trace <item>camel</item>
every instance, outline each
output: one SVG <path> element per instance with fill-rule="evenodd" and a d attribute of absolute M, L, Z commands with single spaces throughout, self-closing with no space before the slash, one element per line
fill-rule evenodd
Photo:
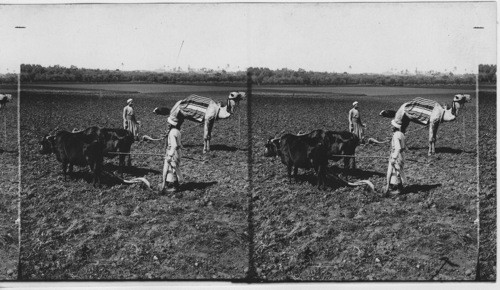
<path fill-rule="evenodd" d="M 210 98 L 194 95 L 195 94 L 189 96 L 185 99 L 178 101 L 171 109 L 165 108 L 154 108 L 153 113 L 160 115 L 169 115 L 169 118 L 175 122 L 182 122 L 186 119 L 200 123 L 204 123 L 204 144 L 203 153 L 206 153 L 210 151 L 210 143 L 213 126 L 215 121 L 221 119 L 226 119 L 230 117 L 234 114 L 235 108 L 239 103 L 239 101 L 245 98 L 246 94 L 245 92 L 231 92 L 228 97 L 227 102 L 225 105 L 216 102 Z"/>
<path fill-rule="evenodd" d="M 430 156 L 435 154 L 435 147 L 437 132 L 441 122 L 450 122 L 455 120 L 461 107 L 465 106 L 465 103 L 472 101 L 470 95 L 466 94 L 458 94 L 454 96 L 451 108 L 446 105 L 441 105 L 436 101 L 420 98 L 418 97 L 411 101 L 403 104 L 397 111 L 389 110 L 384 110 L 379 113 L 380 116 L 385 117 L 392 118 L 394 117 L 397 123 L 401 124 L 401 129 L 403 133 L 406 132 L 406 129 L 411 121 L 418 124 L 429 126 L 429 148 L 428 155 Z"/>

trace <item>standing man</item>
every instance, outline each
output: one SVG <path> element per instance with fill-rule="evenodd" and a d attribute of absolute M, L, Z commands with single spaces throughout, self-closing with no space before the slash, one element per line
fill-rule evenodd
<path fill-rule="evenodd" d="M 181 159 L 182 155 L 181 148 L 182 150 L 180 127 L 182 123 L 174 121 L 170 116 L 167 120 L 169 129 L 167 129 L 168 133 L 168 145 L 166 153 L 163 171 L 163 182 L 162 186 L 161 191 L 172 192 L 176 192 L 179 190 L 180 184 L 183 180 L 181 169 Z"/>
<path fill-rule="evenodd" d="M 127 100 L 127 106 L 124 107 L 123 112 L 123 122 L 124 128 L 133 134 L 135 140 L 139 140 L 138 133 L 138 125 L 140 125 L 140 122 L 136 120 L 136 117 L 133 108 L 133 98 L 132 100 L 131 98 Z"/>
<path fill-rule="evenodd" d="M 399 194 L 403 191 L 403 186 L 407 185 L 407 180 L 404 171 L 405 152 L 406 148 L 405 136 L 401 130 L 401 124 L 395 121 L 397 120 L 392 120 L 391 123 L 393 132 L 393 136 L 391 142 L 391 152 L 389 160 L 386 183 L 386 185 L 383 190 L 383 192 L 386 197 L 391 189 L 392 193 Z"/>
<path fill-rule="evenodd" d="M 356 101 L 354 102 L 353 103 L 353 107 L 349 112 L 349 131 L 354 134 L 358 137 L 361 143 L 364 143 L 363 134 L 363 128 L 367 126 L 361 122 L 360 114 L 358 108 L 358 102 Z"/>

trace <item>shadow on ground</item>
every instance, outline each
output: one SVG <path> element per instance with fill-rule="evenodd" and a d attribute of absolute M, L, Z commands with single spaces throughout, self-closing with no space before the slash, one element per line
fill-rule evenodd
<path fill-rule="evenodd" d="M 217 184 L 216 180 L 211 182 L 188 182 L 184 184 L 181 185 L 181 190 L 191 191 L 194 190 L 202 190 L 211 186 Z"/>
<path fill-rule="evenodd" d="M 112 187 L 118 185 L 125 184 L 119 177 L 118 173 L 114 174 L 109 168 L 108 166 L 104 166 L 103 171 L 101 175 L 101 187 Z M 68 173 L 66 180 L 66 182 L 75 182 L 81 180 L 83 180 L 89 184 L 93 184 L 93 173 L 88 170 L 82 170 L 80 171 L 75 171 L 72 173 Z M 161 172 L 154 170 L 141 168 L 137 168 L 131 167 L 129 171 L 125 170 L 124 173 L 127 174 L 124 178 L 129 179 L 137 177 L 142 177 L 148 172 L 152 172 L 156 173 L 161 174 Z M 114 166 L 117 171 L 119 166 Z"/>
<path fill-rule="evenodd" d="M 474 151 L 469 151 L 447 147 L 437 147 L 435 150 L 436 154 L 441 153 L 459 154 L 464 153 L 471 154 L 478 153 Z M 412 150 L 424 150 L 428 151 L 428 147 L 410 147 L 407 149 Z"/>
<path fill-rule="evenodd" d="M 411 184 L 405 188 L 405 194 L 412 193 L 426 192 L 438 187 L 442 186 L 442 184 L 431 184 L 433 185 L 425 184 Z"/>
<path fill-rule="evenodd" d="M 214 145 L 210 145 L 210 150 L 213 151 L 222 151 L 233 152 L 238 150 L 238 148 L 233 146 L 229 146 L 222 144 L 212 144 Z M 203 147 L 203 145 L 199 145 L 189 144 L 187 145 L 183 145 L 183 147 L 188 148 L 200 148 L 200 151 Z"/>
<path fill-rule="evenodd" d="M 131 175 L 135 177 L 141 177 L 148 174 L 149 173 L 157 174 L 161 174 L 162 172 L 158 170 L 148 168 L 144 168 L 132 166 L 125 166 L 123 169 L 123 173 Z M 120 167 L 121 166 L 111 163 L 105 163 L 103 167 L 104 170 L 113 172 L 114 171 L 118 171 L 119 173 Z"/>

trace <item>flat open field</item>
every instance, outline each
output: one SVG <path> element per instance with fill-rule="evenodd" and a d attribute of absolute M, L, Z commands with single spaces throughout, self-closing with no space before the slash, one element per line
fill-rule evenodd
<path fill-rule="evenodd" d="M 140 135 L 146 134 L 159 138 L 166 129 L 166 118 L 152 113 L 154 107 L 170 106 L 193 92 L 224 102 L 231 90 L 222 87 L 207 93 L 211 88 L 181 88 L 179 93 L 133 93 L 145 90 L 119 86 L 107 91 L 99 90 L 100 86 L 87 85 L 82 87 L 42 90 L 37 87 L 23 86 L 21 94 L 22 184 L 22 221 L 20 267 L 19 277 L 26 280 L 147 279 L 240 279 L 245 277 L 245 270 L 248 266 L 247 201 L 247 134 L 246 101 L 242 102 L 236 115 L 229 119 L 216 121 L 212 136 L 212 152 L 203 156 L 203 128 L 187 120 L 182 129 L 183 155 L 200 161 L 183 159 L 183 171 L 186 179 L 179 194 L 159 195 L 158 189 L 164 159 L 156 156 L 133 156 L 133 167 L 126 172 L 125 177 L 146 177 L 155 188 L 152 192 L 137 185 L 123 185 L 110 178 L 103 178 L 103 187 L 93 188 L 88 168 L 76 168 L 75 178 L 64 182 L 59 164 L 53 156 L 43 156 L 38 153 L 38 141 L 56 127 L 67 130 L 95 125 L 120 128 L 122 124 L 122 111 L 128 98 L 134 98 L 136 115 L 141 122 Z M 164 142 L 135 142 L 131 152 L 164 153 Z M 118 160 L 105 160 L 105 170 L 116 172 Z"/>
<path fill-rule="evenodd" d="M 92 126 L 121 127 L 121 112 L 127 98 L 135 98 L 137 117 L 143 123 L 139 133 L 158 137 L 166 129 L 166 118 L 151 113 L 155 106 L 170 106 L 193 92 L 222 102 L 230 91 L 245 88 L 157 85 L 51 85 L 24 86 L 21 94 L 22 220 L 20 267 L 19 278 L 29 280 L 115 279 L 243 279 L 251 262 L 256 267 L 258 279 L 270 281 L 299 280 L 307 281 L 374 280 L 473 280 L 476 275 L 477 247 L 477 196 L 476 99 L 467 105 L 455 122 L 440 124 L 436 146 L 437 156 L 427 157 L 427 129 L 411 123 L 407 135 L 409 151 L 406 157 L 419 162 L 406 161 L 406 171 L 411 185 L 406 194 L 385 198 L 379 197 L 387 167 L 387 159 L 356 158 L 358 170 L 347 176 L 349 180 L 370 179 L 378 192 L 370 192 L 362 188 L 339 187 L 331 181 L 327 190 L 317 190 L 312 171 L 299 170 L 299 181 L 288 184 L 285 166 L 277 159 L 262 156 L 266 139 L 285 132 L 306 132 L 314 129 L 347 130 L 347 114 L 354 100 L 359 101 L 362 119 L 368 126 L 365 135 L 381 140 L 391 137 L 390 120 L 377 116 L 382 109 L 396 109 L 404 102 L 418 96 L 450 103 L 454 93 L 471 93 L 467 90 L 396 88 L 289 88 L 255 88 L 252 99 L 253 203 L 253 236 L 248 235 L 247 211 L 248 173 L 246 142 L 248 125 L 245 100 L 234 118 L 215 122 L 213 136 L 213 153 L 202 155 L 202 128 L 188 121 L 182 126 L 184 155 L 205 161 L 184 160 L 185 184 L 182 194 L 162 196 L 157 191 L 163 162 L 161 158 L 149 156 L 134 156 L 133 167 L 126 172 L 126 177 L 146 177 L 156 187 L 153 192 L 136 185 L 121 185 L 115 180 L 105 177 L 102 188 L 92 188 L 88 169 L 76 168 L 75 180 L 63 181 L 60 166 L 53 156 L 38 155 L 38 140 L 55 128 L 70 130 Z M 389 144 L 358 146 L 357 156 L 388 156 Z M 140 142 L 133 145 L 133 152 L 163 153 L 163 143 Z M 116 172 L 117 159 L 106 161 L 105 170 Z M 250 237 L 253 243 L 252 261 L 248 261 Z"/>
<path fill-rule="evenodd" d="M 0 176 L 0 272 L 0 280 L 10 280 L 17 279 L 17 272 L 19 249 L 19 226 L 16 222 L 19 214 L 19 157 L 18 142 L 17 93 L 16 86 L 0 86 L 1 93 L 7 93 L 12 94 L 13 98 L 6 106 L 0 109 L 0 163 L 1 167 Z"/>
<path fill-rule="evenodd" d="M 207 93 L 219 96 L 221 92 L 221 86 L 184 85 L 166 84 L 139 84 L 141 83 L 133 84 L 128 83 L 110 84 L 90 84 L 75 83 L 73 84 L 42 84 L 30 85 L 30 89 L 37 89 L 38 91 L 55 89 L 60 91 L 63 90 L 96 90 L 111 91 L 129 93 L 180 93 L 181 95 L 194 93 L 201 94 Z M 226 91 L 230 92 L 244 89 L 242 87 L 234 86 L 224 87 L 224 92 Z"/>
<path fill-rule="evenodd" d="M 446 88 L 430 88 L 424 87 L 420 88 L 410 87 L 385 87 L 375 86 L 371 87 L 351 86 L 337 86 L 331 87 L 327 86 L 321 87 L 269 87 L 263 86 L 261 87 L 254 87 L 253 90 L 258 93 L 259 91 L 266 92 L 280 92 L 301 93 L 308 93 L 325 94 L 345 96 L 351 95 L 370 96 L 379 96 L 383 97 L 390 96 L 426 95 L 443 94 L 467 93 L 472 94 L 475 92 L 475 88 L 470 86 L 465 86 L 456 89 Z"/>
<path fill-rule="evenodd" d="M 369 179 L 375 186 L 378 192 L 370 192 L 361 187 L 339 187 L 332 181 L 328 190 L 318 190 L 314 183 L 313 171 L 299 170 L 299 181 L 289 184 L 285 167 L 278 158 L 267 158 L 263 156 L 265 141 L 276 134 L 306 132 L 315 129 L 344 130 L 348 128 L 347 116 L 354 100 L 359 101 L 362 120 L 367 124 L 366 135 L 381 140 L 391 137 L 390 120 L 377 116 L 382 109 L 396 109 L 403 103 L 419 96 L 450 104 L 455 92 L 439 89 L 394 93 L 391 87 L 387 91 L 356 88 L 356 95 L 306 92 L 289 92 L 286 87 L 282 90 L 254 90 L 252 103 L 253 157 L 254 220 L 254 260 L 258 278 L 269 281 L 299 280 L 303 281 L 382 280 L 474 280 L 477 257 L 477 196 L 476 99 L 467 105 L 455 122 L 440 124 L 436 146 L 437 155 L 428 158 L 428 131 L 417 124 L 411 124 L 406 135 L 409 150 L 406 157 L 419 162 L 406 161 L 406 171 L 410 185 L 405 194 L 382 198 L 380 191 L 384 183 L 388 159 L 356 158 L 358 170 L 348 176 L 349 180 Z M 357 156 L 389 156 L 389 144 L 359 146 Z"/>
<path fill-rule="evenodd" d="M 377 86 L 371 87 L 349 86 L 327 86 L 315 87 L 293 86 L 280 87 L 276 86 L 253 86 L 253 92 L 267 91 L 271 92 L 322 93 L 320 94 L 346 95 L 388 96 L 397 95 L 401 96 L 419 94 L 417 95 L 446 94 L 467 93 L 471 94 L 475 92 L 475 86 L 462 86 L 458 88 L 442 88 L 438 87 L 430 88 L 424 87 L 420 88 L 408 87 L 383 87 Z M 86 84 L 74 83 L 76 84 L 42 84 L 30 85 L 30 88 L 41 90 L 49 90 L 53 89 L 62 90 L 99 90 L 144 93 L 186 93 L 188 94 L 196 92 L 200 94 L 205 93 L 215 93 L 219 92 L 221 87 L 217 86 L 187 85 L 163 84 L 94 84 L 90 85 Z M 224 88 L 229 91 L 241 90 L 241 87 L 233 86 L 229 86 Z"/>

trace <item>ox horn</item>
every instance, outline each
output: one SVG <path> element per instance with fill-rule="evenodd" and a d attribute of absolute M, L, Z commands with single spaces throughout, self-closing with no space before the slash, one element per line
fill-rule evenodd
<path fill-rule="evenodd" d="M 164 137 L 162 138 L 153 138 L 147 135 L 143 135 L 142 140 L 143 141 L 159 141 L 164 139 Z"/>
<path fill-rule="evenodd" d="M 368 180 L 359 180 L 361 181 L 352 182 L 348 182 L 346 183 L 350 186 L 358 186 L 367 185 L 373 192 L 375 189 L 373 183 Z"/>
<path fill-rule="evenodd" d="M 149 189 L 151 189 L 151 186 L 149 181 L 145 178 L 141 177 L 136 177 L 138 178 L 135 178 L 128 180 L 123 179 L 122 181 L 127 184 L 142 183 Z"/>

